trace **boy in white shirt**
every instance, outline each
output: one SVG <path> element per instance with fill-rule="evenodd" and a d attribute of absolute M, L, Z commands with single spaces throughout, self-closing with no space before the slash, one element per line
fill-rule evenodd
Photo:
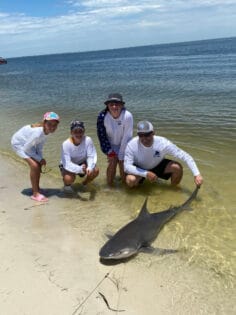
<path fill-rule="evenodd" d="M 97 153 L 95 147 L 91 138 L 85 135 L 85 130 L 84 123 L 78 120 L 73 120 L 70 125 L 71 135 L 68 139 L 64 141 L 62 145 L 61 156 L 61 160 L 60 167 L 63 178 L 64 186 L 64 192 L 69 193 L 74 193 L 74 189 L 70 186 L 74 183 L 77 174 L 81 177 L 85 177 L 82 184 L 86 185 L 97 177 L 99 173 L 99 169 L 96 165 L 97 161 Z"/>
<path fill-rule="evenodd" d="M 132 139 L 128 144 L 125 151 L 124 167 L 127 174 L 126 178 L 126 182 L 129 187 L 137 186 L 139 182 L 146 178 L 151 182 L 155 182 L 159 177 L 166 180 L 171 179 L 171 184 L 176 185 L 180 183 L 183 175 L 183 169 L 181 164 L 176 161 L 170 160 L 165 158 L 165 155 L 171 155 L 185 162 L 193 173 L 194 177 L 194 181 L 197 186 L 201 186 L 203 179 L 193 158 L 187 153 L 179 148 L 167 139 L 166 138 L 154 135 L 153 125 L 148 121 L 140 121 L 137 126 L 137 132 L 138 136 Z"/>

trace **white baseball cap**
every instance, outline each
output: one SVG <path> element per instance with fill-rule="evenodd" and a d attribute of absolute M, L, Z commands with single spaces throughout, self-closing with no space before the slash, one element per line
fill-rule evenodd
<path fill-rule="evenodd" d="M 137 131 L 138 135 L 140 133 L 148 133 L 153 131 L 154 129 L 152 124 L 148 121 L 140 121 L 141 122 L 138 122 L 137 127 Z"/>

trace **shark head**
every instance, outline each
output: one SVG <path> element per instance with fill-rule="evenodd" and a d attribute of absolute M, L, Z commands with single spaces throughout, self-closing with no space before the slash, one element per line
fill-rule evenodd
<path fill-rule="evenodd" d="M 100 258 L 108 260 L 108 259 L 112 260 L 119 259 L 124 259 L 132 256 L 137 254 L 139 250 L 142 245 L 142 238 L 140 238 L 140 232 L 143 220 L 150 217 L 150 215 L 146 207 L 147 201 L 147 197 L 144 203 L 137 218 L 126 225 L 122 228 L 113 236 L 108 240 L 100 250 L 99 254 Z"/>
<path fill-rule="evenodd" d="M 127 258 L 136 254 L 138 252 L 132 248 L 122 248 L 119 250 L 114 251 L 110 252 L 107 251 L 102 248 L 99 253 L 99 254 L 102 259 L 122 259 Z"/>
<path fill-rule="evenodd" d="M 100 258 L 105 259 L 124 259 L 134 255 L 137 253 L 137 250 L 133 248 L 129 248 L 129 247 L 117 249 L 109 250 L 104 246 L 103 246 L 99 252 Z"/>

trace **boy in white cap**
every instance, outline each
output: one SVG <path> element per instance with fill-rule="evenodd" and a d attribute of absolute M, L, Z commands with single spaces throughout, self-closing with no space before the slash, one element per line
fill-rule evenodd
<path fill-rule="evenodd" d="M 193 158 L 187 153 L 179 148 L 167 139 L 166 138 L 154 135 L 153 125 L 148 121 L 140 121 L 137 125 L 137 136 L 130 141 L 127 146 L 125 152 L 124 167 L 127 174 L 126 178 L 126 182 L 129 187 L 137 186 L 139 182 L 146 178 L 151 182 L 155 182 L 159 177 L 166 180 L 171 179 L 171 184 L 176 185 L 180 183 L 183 175 L 183 170 L 182 166 L 179 162 L 171 160 L 165 158 L 165 155 L 170 155 L 183 161 L 188 165 L 194 176 L 194 181 L 197 186 L 201 186 L 203 179 Z"/>
<path fill-rule="evenodd" d="M 70 125 L 71 134 L 69 138 L 63 142 L 62 146 L 61 155 L 61 160 L 60 167 L 63 178 L 64 186 L 64 192 L 70 194 L 75 193 L 71 186 L 74 182 L 77 174 L 81 177 L 85 177 L 83 185 L 87 184 L 97 177 L 99 173 L 99 169 L 96 165 L 97 161 L 97 153 L 95 147 L 91 138 L 85 135 L 85 128 L 84 123 L 78 120 L 73 120 Z"/>
<path fill-rule="evenodd" d="M 107 182 L 108 186 L 112 187 L 115 178 L 117 165 L 119 165 L 120 175 L 123 182 L 125 182 L 124 163 L 124 156 L 125 148 L 128 142 L 132 138 L 133 132 L 133 117 L 131 113 L 124 107 L 125 102 L 124 102 L 121 94 L 117 93 L 109 93 L 107 100 L 103 103 L 107 106 L 104 110 L 99 113 L 97 120 L 97 133 L 99 140 L 101 149 L 104 154 L 106 154 L 108 162 L 107 173 Z"/>
<path fill-rule="evenodd" d="M 30 125 L 26 125 L 19 130 L 12 136 L 11 143 L 13 150 L 22 158 L 27 162 L 30 168 L 30 177 L 32 188 L 33 193 L 31 199 L 42 202 L 49 201 L 40 191 L 39 183 L 40 179 L 42 165 L 46 165 L 46 160 L 44 159 L 42 154 L 43 146 L 45 143 L 47 135 L 54 132 L 57 128 L 58 124 L 60 120 L 59 116 L 53 112 L 48 112 L 44 114 L 42 122 Z"/>

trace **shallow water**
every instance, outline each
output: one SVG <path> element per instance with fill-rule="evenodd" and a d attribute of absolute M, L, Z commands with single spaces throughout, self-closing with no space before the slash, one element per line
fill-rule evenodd
<path fill-rule="evenodd" d="M 115 231 L 136 216 L 146 196 L 149 196 L 148 208 L 153 212 L 160 211 L 172 205 L 178 205 L 184 202 L 194 188 L 192 175 L 185 165 L 183 180 L 179 189 L 174 189 L 162 182 L 151 185 L 147 183 L 135 190 L 129 190 L 123 187 L 117 178 L 117 188 L 112 192 L 106 189 L 105 179 L 106 159 L 100 151 L 96 133 L 96 115 L 103 107 L 103 103 L 108 93 L 115 90 L 123 93 L 128 109 L 134 114 L 135 124 L 138 120 L 147 119 L 153 122 L 157 133 L 168 138 L 192 155 L 195 159 L 204 178 L 204 182 L 197 199 L 192 205 L 193 211 L 185 211 L 164 227 L 154 244 L 158 247 L 177 248 L 181 250 L 177 260 L 173 258 L 173 265 L 181 269 L 181 263 L 190 268 L 201 270 L 214 280 L 209 285 L 209 292 L 213 293 L 215 288 L 222 288 L 222 297 L 215 295 L 215 301 L 228 301 L 231 295 L 227 291 L 235 286 L 236 267 L 235 262 L 236 199 L 235 194 L 236 116 L 236 75 L 235 71 L 236 57 L 236 38 L 226 40 L 206 41 L 196 43 L 165 45 L 114 51 L 21 58 L 10 59 L 8 65 L 0 68 L 0 104 L 1 110 L 0 123 L 1 133 L 0 148 L 1 152 L 15 157 L 9 145 L 12 134 L 23 125 L 40 120 L 43 113 L 50 109 L 58 112 L 62 120 L 56 133 L 50 136 L 45 147 L 45 157 L 51 171 L 43 176 L 47 178 L 55 178 L 56 189 L 61 187 L 58 166 L 60 155 L 60 146 L 69 134 L 69 123 L 73 118 L 77 117 L 85 122 L 87 134 L 93 137 L 98 153 L 98 165 L 101 171 L 93 189 L 96 193 L 89 202 L 70 200 L 61 200 L 66 218 L 71 225 L 78 226 L 86 232 L 91 232 L 91 211 L 96 220 L 97 225 L 92 227 L 94 233 L 94 241 L 101 234 L 100 243 L 104 241 L 101 233 L 105 230 Z M 162 258 L 138 256 L 135 260 L 137 264 L 144 264 L 146 259 L 156 273 L 153 262 Z M 220 308 L 218 313 L 230 314 L 229 309 L 226 305 Z"/>
<path fill-rule="evenodd" d="M 235 209 L 230 209 L 224 201 L 225 196 L 211 187 L 205 182 L 198 194 L 197 199 L 193 201 L 190 209 L 183 212 L 165 225 L 152 245 L 158 248 L 177 249 L 177 253 L 168 255 L 158 256 L 141 253 L 125 264 L 111 265 L 111 275 L 126 286 L 128 291 L 121 289 L 121 294 L 124 305 L 128 307 L 129 303 L 124 301 L 126 297 L 132 298 L 132 285 L 146 287 L 147 283 L 140 283 L 139 278 L 134 276 L 134 283 L 131 275 L 136 272 L 147 273 L 146 280 L 151 279 L 142 300 L 154 300 L 160 289 L 170 296 L 171 300 L 164 314 L 227 314 L 234 314 L 235 268 L 233 224 L 234 220 Z M 14 220 L 20 230 L 25 226 L 24 234 L 28 235 L 27 242 L 31 242 L 29 237 L 41 243 L 47 242 L 51 246 L 56 248 L 66 255 L 62 260 L 74 259 L 83 261 L 87 258 L 79 252 L 84 238 L 90 240 L 92 248 L 96 247 L 96 263 L 100 264 L 98 255 L 99 249 L 106 241 L 105 233 L 113 233 L 138 215 L 146 196 L 149 196 L 148 207 L 150 212 L 162 211 L 172 205 L 181 205 L 189 196 L 193 188 L 191 176 L 185 178 L 185 184 L 178 189 L 172 188 L 166 183 L 160 182 L 152 185 L 145 182 L 142 186 L 134 190 L 129 190 L 121 186 L 117 179 L 117 188 L 112 191 L 106 187 L 105 180 L 97 181 L 89 186 L 89 192 L 80 192 L 81 186 L 78 182 L 74 187 L 78 190 L 80 198 L 65 198 L 61 191 L 61 180 L 50 172 L 43 175 L 42 181 L 50 196 L 50 205 L 55 204 L 55 209 L 47 210 L 47 204 L 36 207 L 35 203 L 31 204 L 28 200 L 29 188 L 24 186 L 19 192 L 25 194 L 27 208 L 18 209 L 18 213 Z M 9 158 L 9 162 L 22 174 L 22 170 L 28 171 L 25 165 Z M 42 251 L 41 256 L 42 263 L 51 265 L 54 260 Z M 147 305 L 147 310 L 151 315 L 158 307 L 152 303 Z M 66 283 L 73 285 L 73 279 L 68 275 Z M 59 270 L 64 273 L 63 266 L 59 266 Z M 95 283 L 89 281 L 89 287 Z M 58 269 L 56 275 L 60 278 Z M 77 275 L 79 280 L 82 275 Z"/>

